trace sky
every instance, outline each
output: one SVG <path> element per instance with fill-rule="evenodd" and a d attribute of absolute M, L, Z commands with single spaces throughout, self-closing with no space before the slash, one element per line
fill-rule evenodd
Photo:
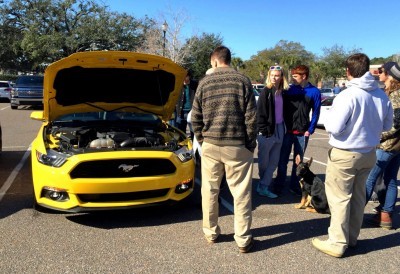
<path fill-rule="evenodd" d="M 248 60 L 262 50 L 274 48 L 279 41 L 283 40 L 300 43 L 305 49 L 319 56 L 324 54 L 323 48 L 330 48 L 336 45 L 342 46 L 345 51 L 357 49 L 366 54 L 371 58 L 382 57 L 386 58 L 394 54 L 400 54 L 400 15 L 400 0 L 377 1 L 369 0 L 304 0 L 300 1 L 288 0 L 229 0 L 101 0 L 111 11 L 124 12 L 138 19 L 147 16 L 161 22 L 159 27 L 165 20 L 173 29 L 174 17 L 179 16 L 182 25 L 181 38 L 186 38 L 204 33 L 219 34 L 223 39 L 225 46 L 229 47 L 234 57 L 238 57 L 244 60 Z"/>

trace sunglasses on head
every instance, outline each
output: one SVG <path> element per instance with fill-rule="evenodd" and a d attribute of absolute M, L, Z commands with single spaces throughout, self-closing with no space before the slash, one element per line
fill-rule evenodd
<path fill-rule="evenodd" d="M 378 68 L 378 73 L 380 74 L 384 73 L 383 69 L 382 68 Z"/>
<path fill-rule="evenodd" d="M 282 67 L 280 66 L 272 66 L 271 65 L 270 70 L 282 70 Z"/>

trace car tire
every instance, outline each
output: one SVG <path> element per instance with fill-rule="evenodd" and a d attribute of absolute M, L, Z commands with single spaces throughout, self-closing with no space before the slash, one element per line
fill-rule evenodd
<path fill-rule="evenodd" d="M 11 105 L 11 109 L 18 109 L 18 106 L 16 105 Z"/>

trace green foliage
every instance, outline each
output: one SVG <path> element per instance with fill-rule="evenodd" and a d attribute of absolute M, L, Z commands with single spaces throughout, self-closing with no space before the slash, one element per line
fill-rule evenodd
<path fill-rule="evenodd" d="M 393 57 L 394 56 L 391 56 L 386 58 L 380 57 L 371 59 L 370 62 L 371 60 L 371 65 L 378 65 L 383 64 L 390 61 L 394 60 Z"/>
<path fill-rule="evenodd" d="M 195 36 L 187 40 L 186 46 L 190 46 L 190 50 L 191 54 L 184 60 L 185 66 L 193 71 L 193 75 L 195 79 L 199 79 L 203 77 L 205 73 L 210 67 L 210 55 L 215 48 L 223 44 L 223 40 L 219 35 L 203 33 L 200 37 Z"/>
<path fill-rule="evenodd" d="M 125 13 L 112 12 L 98 0 L 0 0 L 0 70 L 7 72 L 21 72 L 43 71 L 48 64 L 78 51 L 93 50 L 124 50 L 146 52 L 153 54 L 162 54 L 161 33 L 160 25 L 157 20 L 146 17 L 142 19 L 137 19 L 133 16 Z M 280 64 L 285 68 L 286 77 L 290 78 L 290 69 L 300 64 L 308 65 L 311 70 L 310 81 L 314 83 L 328 80 L 334 82 L 345 76 L 343 62 L 348 55 L 360 49 L 345 51 L 342 46 L 335 45 L 330 48 L 325 48 L 323 56 L 317 57 L 297 42 L 281 40 L 273 47 L 259 51 L 248 60 L 244 61 L 237 57 L 232 56 L 232 66 L 249 76 L 253 82 L 265 82 L 266 73 L 271 65 Z M 167 48 L 167 57 L 189 69 L 193 70 L 195 78 L 202 78 L 210 65 L 209 55 L 215 47 L 223 44 L 223 38 L 218 34 L 204 33 L 199 36 L 195 36 L 179 39 L 179 30 L 184 26 L 177 24 L 176 33 L 168 31 Z M 399 55 L 395 55 L 385 58 L 381 57 L 372 59 L 370 64 L 380 64 L 390 61 L 399 61 Z"/>
<path fill-rule="evenodd" d="M 124 13 L 109 12 L 106 7 L 99 5 L 95 0 L 38 0 L 34 1 L 18 0 L 9 0 L 0 5 L 0 25 L 3 41 L 15 41 L 10 45 L 5 47 L 0 53 L 1 60 L 16 60 L 14 69 L 22 70 L 43 69 L 46 65 L 80 50 L 90 50 L 97 47 L 98 41 L 107 41 L 107 43 L 99 43 L 108 47 L 105 49 L 122 50 L 134 50 L 145 42 L 143 35 L 149 25 L 149 19 L 138 20 L 131 16 Z M 2 61 L 1 68 L 11 68 L 12 64 Z"/>
<path fill-rule="evenodd" d="M 266 49 L 258 52 L 258 55 L 252 56 L 250 60 L 245 62 L 245 69 L 242 71 L 251 78 L 255 82 L 265 82 L 265 75 L 267 75 L 268 68 L 273 65 L 278 64 L 284 67 L 286 76 L 288 77 L 290 69 L 298 65 L 303 64 L 310 66 L 313 62 L 315 58 L 313 54 L 305 50 L 305 48 L 300 43 L 281 40 L 272 48 Z"/>
<path fill-rule="evenodd" d="M 323 48 L 324 56 L 320 59 L 325 64 L 322 68 L 322 75 L 324 79 L 333 79 L 333 86 L 337 81 L 337 79 L 346 78 L 345 62 L 346 58 L 350 55 L 356 52 L 360 52 L 360 49 L 356 49 L 346 52 L 343 47 L 344 46 L 335 45 L 329 48 Z"/>
<path fill-rule="evenodd" d="M 0 74 L 0 80 L 5 81 L 10 81 L 15 82 L 15 81 L 18 76 L 19 75 L 13 74 Z"/>
<path fill-rule="evenodd" d="M 242 59 L 238 57 L 232 57 L 231 64 L 231 66 L 237 70 L 238 71 L 242 68 L 244 68 L 244 63 Z"/>

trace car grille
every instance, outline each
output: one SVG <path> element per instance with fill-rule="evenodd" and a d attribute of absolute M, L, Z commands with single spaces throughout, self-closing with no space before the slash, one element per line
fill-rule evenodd
<path fill-rule="evenodd" d="M 168 194 L 169 189 L 162 189 L 158 190 L 144 191 L 138 192 L 120 193 L 98 194 L 77 194 L 78 198 L 83 202 L 117 202 L 132 201 L 145 199 L 162 197 Z"/>
<path fill-rule="evenodd" d="M 102 160 L 86 162 L 81 162 L 78 166 L 74 168 L 70 174 L 71 179 L 84 178 L 119 178 L 142 177 L 162 175 L 174 173 L 176 169 L 175 165 L 170 161 L 166 159 L 120 159 L 118 160 Z"/>
<path fill-rule="evenodd" d="M 19 90 L 18 92 L 18 96 L 21 97 L 43 97 L 43 90 Z"/>

